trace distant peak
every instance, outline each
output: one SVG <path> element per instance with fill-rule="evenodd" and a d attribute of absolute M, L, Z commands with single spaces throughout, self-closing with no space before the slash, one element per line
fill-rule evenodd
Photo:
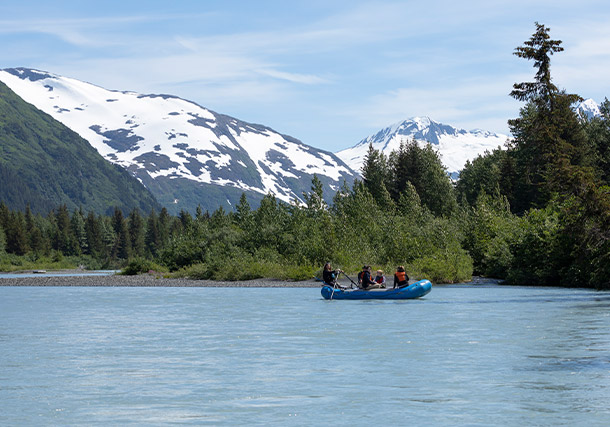
<path fill-rule="evenodd" d="M 588 98 L 583 101 L 576 107 L 576 111 L 584 115 L 590 119 L 601 115 L 599 104 L 592 99 Z"/>

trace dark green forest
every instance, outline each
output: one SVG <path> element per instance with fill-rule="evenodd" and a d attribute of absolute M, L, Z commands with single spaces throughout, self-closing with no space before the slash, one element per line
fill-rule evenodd
<path fill-rule="evenodd" d="M 286 279 L 311 279 L 327 260 L 349 273 L 356 272 L 365 263 L 390 272 L 399 264 L 406 265 L 409 276 L 447 283 L 469 280 L 473 274 L 504 279 L 508 284 L 570 286 L 610 289 L 610 101 L 604 100 L 601 117 L 580 117 L 573 108 L 581 98 L 555 86 L 550 73 L 551 56 L 562 51 L 561 40 L 551 40 L 547 26 L 536 23 L 536 33 L 513 52 L 519 57 L 532 62 L 535 72 L 533 81 L 514 84 L 511 96 L 524 103 L 518 117 L 508 122 L 513 136 L 506 144 L 467 163 L 457 182 L 452 182 L 432 145 L 421 147 L 414 141 L 403 141 L 399 150 L 387 156 L 370 147 L 362 171 L 362 180 L 341 188 L 328 206 L 324 200 L 325 188 L 315 175 L 309 191 L 303 194 L 304 203 L 280 203 L 271 193 L 263 198 L 258 208 L 252 210 L 244 194 L 233 212 L 220 208 L 210 213 L 199 208 L 194 216 L 184 211 L 173 217 L 166 210 L 142 212 L 136 207 L 126 216 L 118 206 L 111 216 L 60 205 L 45 215 L 32 213 L 32 209 L 12 210 L 0 203 L 0 269 L 13 269 L 64 262 L 95 268 L 125 268 L 124 272 L 167 271 L 175 275 L 197 278 L 239 280 L 262 277 Z"/>

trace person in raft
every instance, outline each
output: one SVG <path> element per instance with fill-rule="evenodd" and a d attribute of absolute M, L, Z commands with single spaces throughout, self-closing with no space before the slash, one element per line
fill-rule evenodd
<path fill-rule="evenodd" d="M 363 269 L 358 273 L 357 278 L 359 287 L 362 288 L 362 278 L 365 271 L 366 271 L 368 267 L 369 266 L 365 265 L 361 268 Z"/>
<path fill-rule="evenodd" d="M 385 282 L 386 284 L 386 279 L 384 275 L 382 270 L 377 270 L 376 277 L 375 275 L 374 281 L 379 284 L 381 288 L 385 288 L 386 287 Z"/>
<path fill-rule="evenodd" d="M 397 269 L 396 273 L 394 275 L 394 284 L 393 288 L 400 287 L 398 288 L 408 285 L 409 278 L 405 271 L 404 267 L 402 266 L 398 266 Z"/>
<path fill-rule="evenodd" d="M 343 271 L 341 270 L 333 270 L 330 263 L 328 262 L 327 262 L 324 267 L 323 274 L 323 279 L 324 283 L 334 287 L 335 286 L 337 285 L 337 281 L 338 275 Z"/>
<path fill-rule="evenodd" d="M 369 290 L 374 289 L 381 288 L 381 285 L 376 282 L 376 281 L 372 279 L 371 274 L 371 267 L 366 265 L 366 269 L 362 272 L 362 276 L 361 285 L 364 290 Z"/>

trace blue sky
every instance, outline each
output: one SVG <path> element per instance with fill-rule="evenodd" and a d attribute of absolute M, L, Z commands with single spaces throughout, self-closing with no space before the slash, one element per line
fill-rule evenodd
<path fill-rule="evenodd" d="M 508 133 L 507 120 L 517 116 L 520 104 L 508 96 L 514 82 L 532 80 L 534 72 L 532 64 L 511 54 L 533 33 L 535 20 L 551 28 L 551 36 L 564 42 L 565 51 L 553 57 L 552 72 L 557 86 L 600 102 L 610 93 L 610 2 L 593 0 L 565 1 L 371 1 L 170 1 L 32 1 L 0 3 L 0 68 L 30 67 L 80 79 L 111 89 L 176 95 L 245 121 L 264 124 L 318 148 L 335 151 L 348 147 L 384 127 L 409 117 L 427 115 L 434 120 L 468 129 L 480 128 L 500 133 Z"/>

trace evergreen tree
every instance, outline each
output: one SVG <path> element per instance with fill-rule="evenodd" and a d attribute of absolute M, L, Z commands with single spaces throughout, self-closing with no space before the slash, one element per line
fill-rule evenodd
<path fill-rule="evenodd" d="M 591 175 L 591 169 L 584 169 L 592 162 L 582 125 L 572 107 L 573 103 L 581 99 L 578 95 L 570 94 L 559 90 L 552 82 L 550 71 L 550 56 L 563 50 L 560 40 L 551 40 L 549 34 L 550 29 L 536 22 L 536 31 L 529 40 L 515 50 L 515 55 L 528 60 L 533 60 L 536 69 L 535 82 L 515 83 L 511 94 L 515 99 L 526 102 L 520 113 L 520 117 L 508 122 L 514 138 L 511 144 L 510 154 L 514 161 L 517 180 L 514 184 L 514 194 L 511 198 L 514 210 L 521 213 L 532 207 L 544 207 L 554 193 L 568 194 L 579 187 L 583 178 L 582 174 Z"/>
<path fill-rule="evenodd" d="M 235 220 L 238 225 L 244 230 L 249 230 L 252 216 L 251 208 L 246 195 L 243 191 L 238 204 L 236 207 Z"/>
<path fill-rule="evenodd" d="M 610 101 L 606 98 L 600 108 L 601 115 L 585 121 L 585 130 L 587 135 L 587 139 L 591 148 L 594 153 L 594 160 L 598 177 L 605 185 L 610 185 Z"/>
<path fill-rule="evenodd" d="M 397 204 L 398 210 L 403 216 L 411 218 L 417 219 L 421 216 L 422 212 L 421 200 L 415 188 L 411 183 L 412 182 L 407 182 L 405 189 L 401 194 L 399 200 Z"/>
<path fill-rule="evenodd" d="M 133 256 L 143 257 L 145 253 L 145 232 L 144 221 L 140 213 L 138 208 L 136 206 L 131 212 L 128 218 L 128 226 Z"/>
<path fill-rule="evenodd" d="M 2 254 L 5 252 L 6 248 L 6 235 L 5 233 L 2 225 L 0 225 L 0 254 Z"/>
<path fill-rule="evenodd" d="M 158 221 L 159 243 L 158 250 L 164 248 L 168 243 L 171 235 L 172 219 L 169 213 L 164 206 L 159 213 Z"/>
<path fill-rule="evenodd" d="M 154 257 L 156 257 L 160 248 L 160 236 L 159 229 L 158 218 L 154 209 L 152 208 L 147 221 L 145 244 L 147 251 Z"/>
<path fill-rule="evenodd" d="M 460 173 L 459 178 L 456 184 L 456 191 L 458 199 L 462 202 L 462 198 L 469 206 L 474 206 L 480 194 L 484 192 L 488 194 L 492 194 L 498 191 L 504 185 L 502 169 L 504 165 L 506 156 L 506 151 L 498 148 L 490 152 L 486 152 L 482 155 L 477 156 L 472 162 L 469 159 Z"/>
<path fill-rule="evenodd" d="M 269 193 L 263 197 L 259 206 L 254 215 L 254 226 L 250 234 L 251 241 L 254 248 L 267 247 L 276 251 L 281 244 L 282 235 L 285 228 L 287 212 L 281 208 L 273 194 Z"/>
<path fill-rule="evenodd" d="M 25 216 L 25 227 L 29 249 L 37 255 L 47 252 L 47 246 L 42 232 L 40 228 L 37 223 L 38 222 L 32 213 L 29 203 L 26 207 Z"/>
<path fill-rule="evenodd" d="M 73 232 L 72 232 L 70 215 L 66 204 L 64 204 L 59 207 L 56 215 L 55 216 L 55 223 L 56 227 L 54 231 L 53 249 L 58 251 L 65 255 L 74 255 L 78 254 L 76 240 Z"/>
<path fill-rule="evenodd" d="M 34 217 L 31 211 L 30 206 L 29 204 L 26 205 L 25 214 L 25 224 L 26 232 L 29 233 L 30 231 L 34 226 Z"/>
<path fill-rule="evenodd" d="M 9 219 L 10 211 L 6 204 L 4 202 L 0 202 L 0 227 L 2 227 L 6 230 L 8 227 L 8 223 Z"/>
<path fill-rule="evenodd" d="M 401 143 L 399 150 L 392 158 L 392 196 L 395 201 L 399 201 L 401 194 L 405 191 L 408 181 L 414 186 L 421 200 L 422 205 L 427 207 L 434 215 L 449 215 L 456 209 L 457 204 L 453 187 L 439 156 L 429 143 L 424 148 L 420 148 L 415 140 L 407 143 Z"/>
<path fill-rule="evenodd" d="M 311 191 L 308 193 L 303 193 L 303 197 L 305 201 L 306 207 L 310 212 L 319 212 L 323 210 L 327 209 L 327 205 L 323 197 L 323 184 L 315 173 L 312 179 Z"/>
<path fill-rule="evenodd" d="M 386 184 L 389 182 L 389 174 L 387 160 L 383 153 L 373 148 L 370 142 L 367 154 L 365 156 L 362 171 L 363 182 L 375 200 L 378 206 L 383 209 L 392 209 L 394 205 Z"/>
<path fill-rule="evenodd" d="M 100 257 L 103 259 L 109 260 L 114 257 L 115 259 L 115 255 L 113 252 L 115 248 L 117 240 L 117 234 L 115 233 L 112 218 L 105 216 L 100 216 L 100 220 L 99 223 L 100 227 L 103 246 L 103 252 Z"/>
<path fill-rule="evenodd" d="M 121 210 L 116 206 L 112 220 L 112 226 L 116 236 L 112 252 L 112 257 L 125 260 L 130 258 L 131 254 L 131 242 L 128 227 Z"/>
<path fill-rule="evenodd" d="M 213 212 L 210 218 L 210 223 L 213 229 L 221 229 L 229 225 L 230 219 L 222 205 L 218 209 Z"/>
<path fill-rule="evenodd" d="M 182 230 L 186 230 L 191 226 L 193 221 L 192 217 L 190 213 L 183 209 L 181 209 L 181 210 L 178 217 L 181 225 Z"/>
<path fill-rule="evenodd" d="M 104 253 L 104 246 L 101 219 L 96 217 L 95 212 L 90 211 L 87 216 L 85 223 L 85 232 L 87 243 L 86 253 L 96 258 L 102 258 Z"/>
<path fill-rule="evenodd" d="M 71 227 L 76 243 L 77 253 L 88 253 L 88 247 L 87 234 L 86 232 L 84 215 L 81 207 L 80 209 L 74 211 L 71 220 Z"/>
<path fill-rule="evenodd" d="M 12 212 L 9 217 L 7 230 L 6 233 L 7 242 L 6 247 L 7 252 L 17 255 L 24 255 L 28 250 L 27 239 L 24 216 L 21 212 Z"/>

